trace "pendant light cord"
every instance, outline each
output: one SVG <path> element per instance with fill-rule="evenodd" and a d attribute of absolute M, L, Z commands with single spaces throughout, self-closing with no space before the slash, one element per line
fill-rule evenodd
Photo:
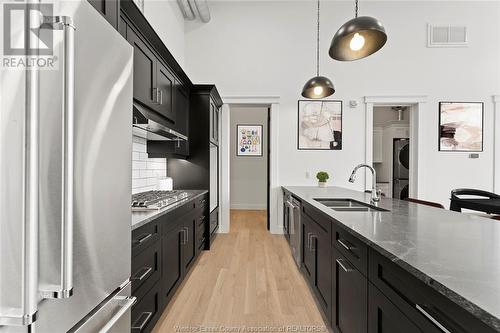
<path fill-rule="evenodd" d="M 319 64 L 320 58 L 319 53 L 320 35 L 320 0 L 318 0 L 317 3 L 317 46 L 316 50 L 317 64 L 317 76 L 319 76 Z"/>
<path fill-rule="evenodd" d="M 358 0 L 355 0 L 355 16 L 357 19 L 358 15 L 358 8 L 359 10 L 358 5 Z"/>

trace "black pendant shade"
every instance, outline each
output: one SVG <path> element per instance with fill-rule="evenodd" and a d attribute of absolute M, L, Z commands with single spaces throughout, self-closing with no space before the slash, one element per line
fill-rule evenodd
<path fill-rule="evenodd" d="M 302 96 L 306 98 L 316 99 L 320 98 L 324 98 L 332 95 L 335 91 L 333 84 L 327 77 L 321 76 L 315 76 L 307 81 L 302 90 Z"/>
<path fill-rule="evenodd" d="M 327 97 L 333 94 L 335 90 L 331 80 L 326 77 L 319 75 L 320 69 L 319 71 L 320 57 L 319 53 L 320 33 L 320 0 L 317 0 L 317 21 L 316 60 L 316 76 L 308 80 L 305 84 L 302 90 L 302 96 L 306 98 L 314 99 L 318 99 Z"/>
<path fill-rule="evenodd" d="M 333 38 L 331 44 L 329 51 L 330 57 L 336 60 L 345 61 L 350 61 L 364 58 L 380 50 L 385 44 L 387 40 L 385 29 L 380 21 L 372 17 L 366 16 L 361 16 L 351 20 L 342 25 Z"/>

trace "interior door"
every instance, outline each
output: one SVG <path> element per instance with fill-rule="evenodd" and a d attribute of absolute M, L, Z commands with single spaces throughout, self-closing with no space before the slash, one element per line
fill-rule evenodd
<path fill-rule="evenodd" d="M 154 54 L 130 26 L 127 26 L 127 39 L 134 48 L 134 60 L 133 95 L 134 99 L 147 106 L 157 111 L 157 100 L 160 98 L 156 88 L 157 80 L 156 82 L 157 62 Z"/>
<path fill-rule="evenodd" d="M 173 76 L 170 72 L 164 65 L 157 61 L 157 87 L 159 96 L 157 102 L 156 110 L 163 116 L 169 120 L 173 123 L 176 121 L 176 115 L 175 111 L 173 107 L 173 99 L 175 80 Z"/>

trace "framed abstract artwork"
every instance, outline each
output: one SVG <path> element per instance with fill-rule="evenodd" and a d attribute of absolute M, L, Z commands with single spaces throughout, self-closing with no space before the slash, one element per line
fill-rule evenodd
<path fill-rule="evenodd" d="M 483 133 L 484 103 L 480 102 L 439 102 L 439 151 L 472 152 L 483 152 Z"/>
<path fill-rule="evenodd" d="M 297 148 L 300 150 L 342 150 L 342 101 L 330 100 L 322 100 L 318 101 L 310 100 L 298 100 L 298 144 Z"/>
<path fill-rule="evenodd" d="M 263 156 L 262 148 L 263 146 L 262 142 L 263 138 L 263 125 L 237 125 L 237 156 Z"/>

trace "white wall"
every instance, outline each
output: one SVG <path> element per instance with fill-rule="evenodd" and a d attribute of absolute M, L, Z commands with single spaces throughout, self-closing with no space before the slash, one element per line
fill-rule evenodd
<path fill-rule="evenodd" d="M 253 209 L 262 210 L 267 208 L 267 151 L 268 137 L 267 139 L 268 127 L 267 121 L 268 115 L 268 108 L 259 106 L 251 107 L 246 107 L 230 106 L 230 174 L 230 199 L 231 209 Z M 239 124 L 263 125 L 263 157 L 254 156 L 252 157 L 236 156 L 237 144 L 237 135 L 236 126 Z"/>
<path fill-rule="evenodd" d="M 368 58 L 354 62 L 336 62 L 329 58 L 327 51 L 331 38 L 342 23 L 353 16 L 353 1 L 322 1 L 321 50 L 321 72 L 333 80 L 338 92 L 330 98 L 344 100 L 343 150 L 326 152 L 300 151 L 296 150 L 297 130 L 297 104 L 302 86 L 315 72 L 315 3 L 310 1 L 223 1 L 211 3 L 212 21 L 204 25 L 187 23 L 185 27 L 186 35 L 186 69 L 194 83 L 216 83 L 222 96 L 280 96 L 279 178 L 280 184 L 315 185 L 315 178 L 305 178 L 306 171 L 326 170 L 333 176 L 329 184 L 361 189 L 363 182 L 361 178 L 352 186 L 347 180 L 354 165 L 365 160 L 365 111 L 362 97 L 367 96 L 404 95 L 427 95 L 429 100 L 421 111 L 420 119 L 426 135 L 419 142 L 425 149 L 421 160 L 423 181 L 419 196 L 424 199 L 439 201 L 447 206 L 450 190 L 457 187 L 474 187 L 491 190 L 493 182 L 493 105 L 491 96 L 499 93 L 500 59 L 500 11 L 498 2 L 462 1 L 361 1 L 360 15 L 372 15 L 384 22 L 388 35 L 388 43 L 381 51 Z M 477 160 L 469 159 L 465 153 L 438 153 L 438 126 L 437 103 L 442 100 L 485 101 L 485 150 Z M 469 48 L 426 48 L 427 23 L 442 24 L 464 24 L 469 27 Z M 358 100 L 359 106 L 353 109 L 348 106 L 348 100 Z"/>
<path fill-rule="evenodd" d="M 185 55 L 185 49 L 184 18 L 175 0 L 144 0 L 144 15 L 155 30 L 166 46 L 180 65 L 184 67 Z"/>
<path fill-rule="evenodd" d="M 167 175 L 167 160 L 164 158 L 148 158 L 146 142 L 147 142 L 145 131 L 137 128 L 133 128 L 133 143 L 132 166 L 132 194 L 147 191 L 158 189 L 158 183 L 160 178 L 165 178 Z"/>

